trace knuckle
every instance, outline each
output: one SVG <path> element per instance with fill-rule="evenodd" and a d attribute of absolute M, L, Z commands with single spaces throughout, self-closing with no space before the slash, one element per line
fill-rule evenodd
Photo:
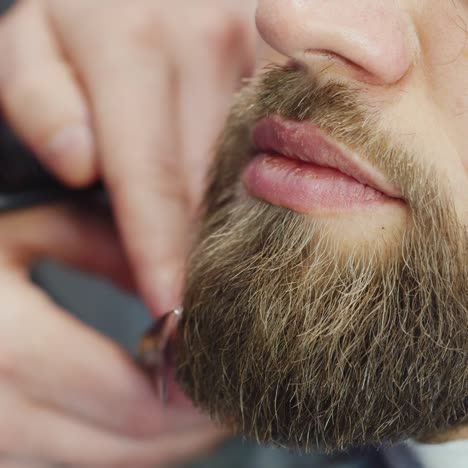
<path fill-rule="evenodd" d="M 115 27 L 118 29 L 117 33 L 127 41 L 130 41 L 137 45 L 152 46 L 160 40 L 163 26 L 163 22 L 159 20 L 159 16 L 153 2 L 144 1 L 136 2 L 132 0 L 124 0 L 119 3 L 118 7 L 115 7 L 114 20 Z M 102 21 L 105 21 L 106 26 L 110 23 L 106 14 Z"/>
<path fill-rule="evenodd" d="M 181 181 L 180 172 L 175 161 L 169 158 L 159 157 L 152 162 L 153 167 L 145 172 L 134 172 L 132 175 L 133 180 L 140 180 L 141 183 L 139 187 L 134 186 L 132 189 L 134 194 L 137 191 L 141 192 L 145 191 L 148 196 L 166 201 L 168 204 L 171 200 L 185 203 L 185 197 L 183 181 Z M 125 168 L 120 167 L 109 167 L 106 174 L 106 185 L 112 195 L 121 203 L 125 205 L 129 197 L 129 175 Z M 146 168 L 150 167 L 146 164 Z"/>
<path fill-rule="evenodd" d="M 223 52 L 230 48 L 243 35 L 244 29 L 244 25 L 242 19 L 233 11 L 226 8 L 220 8 L 211 10 L 201 17 L 197 27 L 199 28 L 203 42 L 219 51 Z"/>
<path fill-rule="evenodd" d="M 86 116 L 87 111 L 84 103 L 76 98 L 59 100 L 51 87 L 51 83 L 67 83 L 71 73 L 69 66 L 63 63 L 58 62 L 35 68 L 33 73 L 28 70 L 11 70 L 8 75 L 4 74 L 0 82 L 0 93 L 2 102 L 7 114 L 12 118 L 19 121 L 21 126 L 29 130 L 29 138 L 40 147 L 47 145 L 50 139 L 64 126 L 76 122 L 81 122 Z M 42 112 L 42 118 L 37 118 L 40 110 L 47 111 L 46 115 Z"/>
<path fill-rule="evenodd" d="M 9 73 L 4 75 L 2 81 L 1 92 L 5 99 L 13 103 L 19 107 L 28 108 L 27 106 L 33 105 L 42 94 L 44 83 L 44 70 L 36 69 L 34 74 L 13 69 L 9 71 Z"/>
<path fill-rule="evenodd" d="M 42 76 L 40 72 L 34 76 L 27 73 L 12 73 L 2 81 L 0 91 L 2 103 L 8 115 L 16 120 L 21 116 L 25 117 L 25 110 L 38 108 L 44 101 L 44 84 Z M 49 138 L 53 130 L 49 126 L 51 115 L 48 118 L 41 121 L 36 121 L 32 127 L 29 121 L 22 120 L 23 125 L 29 125 L 34 131 L 31 136 L 33 140 L 41 144 L 45 143 Z"/>

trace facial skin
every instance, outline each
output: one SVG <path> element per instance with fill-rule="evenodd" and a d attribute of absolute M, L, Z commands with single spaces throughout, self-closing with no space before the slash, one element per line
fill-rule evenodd
<path fill-rule="evenodd" d="M 364 0 L 359 1 L 261 0 L 256 14 L 259 31 L 271 46 L 291 59 L 288 65 L 268 70 L 240 94 L 220 142 L 205 205 L 205 214 L 191 262 L 186 291 L 179 357 L 179 380 L 192 399 L 221 422 L 260 441 L 300 448 L 334 450 L 360 445 L 393 442 L 410 437 L 420 438 L 468 424 L 468 233 L 468 151 L 468 53 L 465 49 L 468 6 L 466 2 Z M 311 134 L 317 129 L 344 152 L 356 156 L 383 198 L 369 197 L 362 184 L 347 184 L 345 176 L 332 181 L 332 190 L 319 190 L 320 172 L 297 166 L 287 174 L 283 171 L 288 148 L 307 152 Z M 273 148 L 258 142 L 257 130 L 266 117 Z M 266 160 L 252 169 L 254 157 L 266 152 Z M 277 144 L 284 132 L 288 141 Z M 292 124 L 294 132 L 282 131 Z"/>

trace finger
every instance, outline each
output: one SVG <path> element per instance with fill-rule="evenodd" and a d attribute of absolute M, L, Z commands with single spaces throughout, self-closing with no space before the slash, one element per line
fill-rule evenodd
<path fill-rule="evenodd" d="M 183 168 L 192 208 L 197 208 L 205 186 L 207 170 L 213 157 L 216 138 L 221 130 L 233 98 L 234 91 L 238 89 L 241 77 L 248 75 L 252 71 L 255 58 L 255 43 L 253 35 L 248 27 L 249 23 L 239 12 L 223 9 L 204 8 L 200 10 L 196 21 L 192 22 L 193 30 L 191 34 L 178 41 L 176 36 L 180 83 L 179 108 L 182 149 Z M 194 37 L 198 43 L 186 44 L 186 37 Z M 185 53 L 190 48 L 190 54 Z"/>
<path fill-rule="evenodd" d="M 2 309 L 0 316 L 0 372 L 3 376 L 36 401 L 98 426 L 120 434 L 140 435 L 150 435 L 177 429 L 204 420 L 198 413 L 185 411 L 181 414 L 174 408 L 162 408 L 149 382 L 123 350 L 112 342 L 67 314 L 41 291 L 13 272 L 5 271 L 0 274 Z"/>
<path fill-rule="evenodd" d="M 196 427 L 187 428 L 175 436 L 166 434 L 151 438 L 139 439 L 114 434 L 86 424 L 48 407 L 36 403 L 24 397 L 12 388 L 2 384 L 0 388 L 0 407 L 2 411 L 2 418 L 0 422 L 0 431 L 7 438 L 0 441 L 1 452 L 9 454 L 8 462 L 31 468 L 48 467 L 52 464 L 93 467 L 130 467 L 146 466 L 178 460 L 207 448 L 219 441 L 225 435 L 220 431 L 205 423 Z"/>
<path fill-rule="evenodd" d="M 0 103 L 6 118 L 18 135 L 30 146 L 42 163 L 66 183 L 75 186 L 84 186 L 94 181 L 97 175 L 97 163 L 94 145 L 94 138 L 91 132 L 87 105 L 74 71 L 66 61 L 55 39 L 42 2 L 20 2 L 8 14 L 1 24 L 0 33 L 0 52 L 2 59 L 0 63 Z"/>
<path fill-rule="evenodd" d="M 28 420 L 30 430 L 26 430 L 26 435 L 30 442 L 22 453 L 56 463 L 76 466 L 99 467 L 129 467 L 170 466 L 189 459 L 214 446 L 221 441 L 224 435 L 213 427 L 201 427 L 197 429 L 191 428 L 189 433 L 173 435 L 161 435 L 156 438 L 144 440 L 138 440 L 117 436 L 85 425 L 43 408 L 36 408 L 31 411 Z M 47 432 L 36 430 L 41 427 L 48 427 Z"/>
<path fill-rule="evenodd" d="M 153 312 L 160 314 L 178 305 L 180 300 L 181 280 L 181 271 L 185 256 L 187 225 L 187 212 L 184 183 L 180 176 L 179 154 L 174 113 L 174 78 L 171 65 L 162 52 L 160 46 L 149 39 L 155 32 L 142 20 L 141 15 L 136 22 L 129 14 L 123 21 L 123 30 L 119 29 L 118 18 L 114 18 L 113 26 L 107 28 L 108 34 L 104 36 L 93 54 L 89 54 L 88 43 L 75 41 L 74 58 L 83 71 L 83 78 L 94 105 L 95 126 L 99 137 L 99 149 L 102 159 L 102 171 L 111 195 L 124 242 L 144 297 Z"/>
<path fill-rule="evenodd" d="M 102 86 L 104 75 L 95 77 L 91 84 L 96 104 L 96 117 L 102 153 L 102 171 L 110 191 L 119 225 L 129 256 L 144 296 L 153 312 L 162 313 L 177 306 L 180 301 L 180 276 L 185 254 L 185 239 L 187 231 L 187 209 L 183 183 L 178 162 L 179 155 L 174 133 L 175 122 L 172 117 L 171 86 L 168 65 L 163 60 L 153 65 L 155 70 L 145 70 L 136 63 L 125 71 L 124 63 L 110 86 Z M 116 95 L 120 96 L 118 104 L 114 104 Z M 146 80 L 144 74 L 155 75 Z M 148 101 L 155 102 L 148 107 Z"/>
<path fill-rule="evenodd" d="M 51 468 L 50 464 L 45 463 L 33 460 L 29 460 L 23 457 L 15 456 L 4 456 L 0 458 L 0 468 Z"/>
<path fill-rule="evenodd" d="M 2 248 L 2 255 L 10 262 L 22 268 L 26 268 L 36 260 L 46 257 L 65 263 L 85 271 L 89 271 L 101 275 L 130 290 L 134 289 L 133 278 L 120 241 L 114 227 L 112 219 L 108 211 L 95 207 L 61 204 L 55 204 L 49 206 L 19 211 L 2 215 L 0 219 L 0 244 Z"/>
<path fill-rule="evenodd" d="M 0 459 L 0 468 L 51 468 L 50 464 L 42 463 L 41 462 L 29 461 L 22 459 L 22 457 L 5 457 Z"/>

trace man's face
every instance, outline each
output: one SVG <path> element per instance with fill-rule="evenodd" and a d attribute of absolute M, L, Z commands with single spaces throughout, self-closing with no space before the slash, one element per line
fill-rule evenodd
<path fill-rule="evenodd" d="M 269 69 L 240 93 L 222 137 L 206 198 L 206 210 L 188 276 L 179 360 L 179 380 L 194 401 L 228 426 L 263 441 L 308 449 L 336 449 L 423 436 L 468 422 L 468 106 L 468 1 L 413 0 L 260 0 L 257 15 L 258 30 L 270 45 L 290 59 L 287 65 Z"/>

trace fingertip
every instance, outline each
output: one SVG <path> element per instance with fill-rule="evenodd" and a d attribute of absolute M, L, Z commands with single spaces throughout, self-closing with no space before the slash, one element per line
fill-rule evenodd
<path fill-rule="evenodd" d="M 169 311 L 179 307 L 182 301 L 182 291 L 183 287 L 182 270 L 174 266 L 166 267 L 160 265 L 151 272 L 140 283 L 144 289 L 143 294 L 150 309 L 150 312 L 154 317 L 159 318 Z"/>
<path fill-rule="evenodd" d="M 94 135 L 88 125 L 80 123 L 67 126 L 58 131 L 48 142 L 41 158 L 44 164 L 48 167 L 69 186 L 76 188 L 83 188 L 95 182 L 98 176 L 98 163 L 96 155 L 96 147 Z"/>

